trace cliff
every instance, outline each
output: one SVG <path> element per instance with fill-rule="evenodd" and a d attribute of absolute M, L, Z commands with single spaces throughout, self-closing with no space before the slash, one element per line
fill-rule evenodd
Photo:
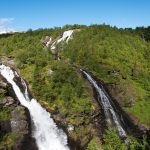
<path fill-rule="evenodd" d="M 17 100 L 18 99 L 14 99 L 13 92 L 9 86 L 4 82 L 2 78 L 0 78 L 0 150 L 26 150 L 28 149 L 33 150 L 37 150 L 36 143 L 35 145 L 35 141 L 31 136 L 31 121 L 30 116 L 28 111 L 25 107 L 21 106 Z"/>

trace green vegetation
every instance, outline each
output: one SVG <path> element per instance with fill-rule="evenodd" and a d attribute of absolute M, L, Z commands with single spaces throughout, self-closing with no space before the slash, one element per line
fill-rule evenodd
<path fill-rule="evenodd" d="M 97 138 L 93 138 L 89 143 L 87 149 L 88 150 L 103 150 L 102 145 L 99 143 Z"/>
<path fill-rule="evenodd" d="M 103 149 L 106 150 L 146 150 L 150 148 L 147 142 L 147 141 L 146 137 L 143 137 L 143 138 L 140 142 L 135 139 L 136 138 L 130 137 L 128 140 L 128 144 L 124 144 L 122 140 L 119 137 L 116 131 L 117 130 L 112 129 L 108 129 L 104 135 L 104 140 L 105 144 L 103 145 Z"/>
<path fill-rule="evenodd" d="M 4 98 L 5 92 L 5 90 L 1 88 L 0 89 L 0 101 Z"/>
<path fill-rule="evenodd" d="M 45 105 L 54 113 L 57 115 L 57 120 L 62 122 L 65 124 L 71 124 L 75 126 L 75 130 L 70 135 L 74 139 L 80 138 L 83 146 L 87 145 L 87 150 L 112 149 L 117 150 L 119 149 L 126 150 L 127 148 L 119 138 L 115 131 L 108 130 L 104 136 L 105 143 L 103 147 L 95 137 L 96 133 L 92 123 L 92 116 L 91 114 L 96 112 L 96 107 L 93 101 L 91 88 L 81 77 L 78 72 L 77 68 L 83 68 L 89 70 L 94 75 L 109 85 L 113 84 L 117 88 L 116 92 L 121 92 L 123 96 L 120 98 L 119 102 L 123 109 L 137 118 L 138 122 L 150 126 L 150 77 L 150 53 L 149 28 L 125 29 L 119 29 L 104 25 L 97 25 L 85 26 L 75 25 L 73 26 L 67 25 L 62 28 L 46 29 L 40 29 L 35 31 L 29 30 L 25 33 L 17 33 L 7 36 L 0 35 L 0 54 L 1 60 L 11 64 L 16 67 L 20 74 L 28 81 L 30 89 L 33 95 Z M 74 38 L 67 43 L 69 44 L 63 44 L 63 52 L 61 43 L 57 47 L 57 54 L 53 55 L 49 49 L 42 46 L 40 40 L 46 36 L 51 36 L 53 40 L 55 39 L 65 31 L 71 29 L 81 29 L 81 31 L 74 34 Z M 0 113 L 1 118 L 5 119 L 9 116 L 6 110 L 1 110 Z M 137 141 L 135 140 L 131 145 L 130 149 L 137 149 L 133 146 L 139 146 Z M 133 99 L 134 101 L 131 106 L 126 105 Z M 60 61 L 56 60 L 56 56 L 58 56 L 62 59 Z M 89 135 L 93 136 L 89 143 Z M 0 99 L 4 95 L 0 93 Z M 144 141 L 142 145 L 140 142 L 140 146 L 144 145 Z"/>
<path fill-rule="evenodd" d="M 6 121 L 10 119 L 10 113 L 8 109 L 6 108 L 1 108 L 0 111 L 0 121 Z"/>
<path fill-rule="evenodd" d="M 67 59 L 70 63 L 79 67 L 84 68 L 91 71 L 95 76 L 109 84 L 114 84 L 121 91 L 125 93 L 120 102 L 124 108 L 124 103 L 122 102 L 128 103 L 133 97 L 135 100 L 135 106 L 131 107 L 125 110 L 133 113 L 139 120 L 142 124 L 150 125 L 149 121 L 150 107 L 149 99 L 150 93 L 150 64 L 149 60 L 150 53 L 149 49 L 150 43 L 145 41 L 137 34 L 130 32 L 127 30 L 121 30 L 107 26 L 103 25 L 99 26 L 100 25 L 93 25 L 82 30 L 74 35 L 74 39 L 70 41 L 65 45 L 64 50 L 60 52 L 63 59 Z M 139 105 L 143 105 L 140 109 L 135 111 L 134 108 L 138 108 Z M 139 112 L 144 112 L 140 115 L 139 117 Z"/>
<path fill-rule="evenodd" d="M 1 134 L 0 135 L 0 149 L 5 149 L 6 147 L 9 148 L 15 144 L 19 138 L 21 134 L 22 133 L 10 133 L 8 134 L 3 134 L 5 135 Z"/>
<path fill-rule="evenodd" d="M 126 110 L 130 112 L 136 116 L 138 116 L 139 119 L 137 120 L 140 122 L 144 124 L 144 123 L 148 125 L 150 125 L 150 119 L 147 118 L 150 118 L 150 113 L 148 113 L 150 108 L 149 109 L 150 105 L 150 101 L 146 100 L 148 101 L 140 101 L 134 105 L 134 106 L 130 108 L 126 108 Z"/>

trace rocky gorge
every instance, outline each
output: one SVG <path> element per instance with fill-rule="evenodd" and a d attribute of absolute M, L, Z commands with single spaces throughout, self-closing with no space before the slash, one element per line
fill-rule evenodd
<path fill-rule="evenodd" d="M 13 91 L 9 85 L 0 77 L 1 80 L 0 85 L 0 89 L 1 93 L 0 94 L 2 95 L 0 99 L 0 113 L 2 117 L 2 113 L 5 114 L 6 117 L 0 118 L 0 133 L 1 137 L 0 137 L 2 142 L 0 144 L 0 149 L 3 150 L 21 150 L 19 149 L 25 150 L 29 149 L 33 150 L 37 150 L 37 147 L 35 143 L 35 139 L 32 138 L 31 133 L 32 133 L 31 128 L 31 119 L 29 113 L 27 109 L 21 105 L 14 95 Z"/>

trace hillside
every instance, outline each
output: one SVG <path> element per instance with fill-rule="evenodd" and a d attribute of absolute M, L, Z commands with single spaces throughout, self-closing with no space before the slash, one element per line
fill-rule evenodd
<path fill-rule="evenodd" d="M 134 124 L 145 131 L 149 130 L 150 124 L 150 55 L 149 28 L 125 29 L 120 29 L 104 25 L 93 25 L 89 26 L 73 25 L 74 26 L 67 25 L 62 28 L 57 27 L 52 29 L 40 29 L 34 31 L 30 30 L 25 33 L 17 33 L 5 35 L 0 35 L 0 61 L 16 69 L 24 79 L 28 82 L 31 93 L 38 99 L 43 106 L 53 114 L 53 119 L 65 129 L 71 142 L 78 144 L 80 148 L 84 149 L 91 150 L 106 149 L 128 149 L 119 138 L 114 130 L 106 130 L 105 123 L 103 119 L 103 113 L 94 98 L 95 93 L 89 83 L 81 76 L 79 69 L 84 69 L 88 71 L 98 80 L 103 82 L 112 98 L 116 101 L 124 112 L 129 115 Z M 58 41 L 63 33 L 69 30 L 78 30 L 74 32 L 71 39 L 65 41 L 65 39 L 60 42 L 56 42 L 55 49 L 53 52 L 51 46 L 56 40 Z M 145 150 L 147 146 L 145 137 L 140 141 L 132 137 L 133 141 L 131 145 L 135 150 L 145 146 Z M 46 46 L 42 44 L 47 35 L 52 41 Z M 6 96 L 5 92 L 1 92 L 0 98 L 2 99 Z M 117 147 L 114 146 L 117 140 L 119 141 Z M 73 129 L 68 130 L 69 126 Z M 3 115 L 2 109 L 0 112 Z"/>

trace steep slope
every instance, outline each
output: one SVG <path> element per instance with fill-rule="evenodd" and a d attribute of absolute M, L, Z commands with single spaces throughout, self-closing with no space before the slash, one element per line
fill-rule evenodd
<path fill-rule="evenodd" d="M 103 115 L 97 104 L 94 100 L 92 90 L 88 83 L 84 81 L 78 73 L 78 68 L 84 68 L 92 73 L 97 78 L 104 81 L 107 88 L 111 96 L 117 101 L 124 111 L 126 111 L 135 123 L 145 129 L 150 125 L 149 118 L 150 118 L 149 114 L 150 106 L 149 100 L 150 82 L 149 73 L 150 64 L 149 59 L 150 53 L 149 51 L 150 43 L 143 40 L 138 34 L 130 32 L 127 30 L 123 30 L 102 25 L 95 25 L 87 27 L 85 26 L 66 26 L 62 28 L 49 29 L 45 30 L 30 31 L 26 33 L 17 33 L 11 36 L 0 38 L 0 50 L 1 60 L 13 64 L 24 78 L 28 81 L 31 90 L 34 96 L 41 101 L 45 107 L 52 112 L 55 120 L 65 127 L 70 139 L 74 141 L 84 148 L 88 147 L 88 150 L 91 150 L 92 145 L 101 145 L 99 139 L 102 139 L 102 134 L 105 127 L 105 123 L 103 120 Z M 80 32 L 75 33 L 72 40 L 64 39 L 62 35 L 67 31 L 72 31 L 75 29 L 80 29 Z M 104 137 L 104 139 L 108 145 L 107 140 L 110 134 L 114 140 L 111 144 L 115 144 L 115 140 L 119 140 L 114 132 L 110 131 Z M 45 36 L 49 36 L 47 48 L 40 43 L 41 38 L 45 39 Z M 51 44 L 56 47 L 56 54 L 50 52 Z M 121 147 L 123 144 L 117 144 Z M 54 42 L 58 40 L 62 42 Z M 57 58 L 61 58 L 58 62 Z"/>
<path fill-rule="evenodd" d="M 14 96 L 13 90 L 6 84 L 4 80 L 0 77 L 0 150 L 10 149 L 17 150 L 24 150 L 28 149 L 33 150 L 37 150 L 37 147 L 34 140 L 31 135 L 31 122 L 29 113 L 27 109 L 26 109 L 18 103 L 16 99 L 13 98 Z"/>
<path fill-rule="evenodd" d="M 107 85 L 111 94 L 120 104 L 124 109 L 130 113 L 137 118 L 137 123 L 139 122 L 144 124 L 148 126 L 150 125 L 149 119 L 150 109 L 150 102 L 149 98 L 150 90 L 150 78 L 149 76 L 150 72 L 149 53 L 148 49 L 149 47 L 149 43 L 144 41 L 136 35 L 120 30 L 115 29 L 105 26 L 92 26 L 85 29 L 75 35 L 73 40 L 69 42 L 61 53 L 63 58 L 64 56 L 66 59 L 70 58 L 69 62 L 82 68 L 85 68 L 90 71 L 96 76 L 100 79 L 107 83 Z"/>

